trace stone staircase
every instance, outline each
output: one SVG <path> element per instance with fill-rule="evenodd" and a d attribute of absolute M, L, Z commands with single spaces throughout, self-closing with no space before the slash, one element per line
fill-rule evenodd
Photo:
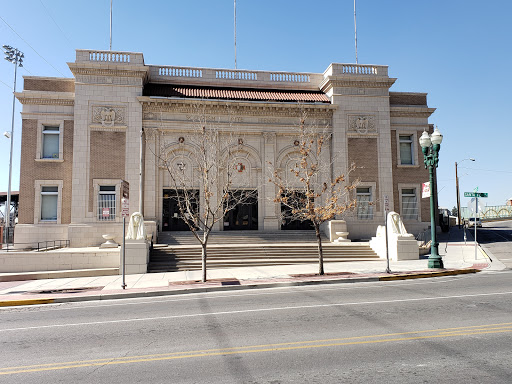
<path fill-rule="evenodd" d="M 208 244 L 208 257 L 207 262 L 208 268 L 251 267 L 259 266 L 314 263 L 318 262 L 318 250 L 314 231 L 284 231 L 276 233 L 268 233 L 256 231 L 243 231 L 229 232 L 212 232 Z M 154 245 L 148 267 L 148 272 L 156 272 L 194 270 L 201 270 L 201 247 L 191 232 L 168 232 L 159 234 L 158 243 Z M 367 243 L 353 243 L 333 244 L 323 235 L 323 244 L 324 262 L 331 262 L 378 260 L 379 258 Z"/>

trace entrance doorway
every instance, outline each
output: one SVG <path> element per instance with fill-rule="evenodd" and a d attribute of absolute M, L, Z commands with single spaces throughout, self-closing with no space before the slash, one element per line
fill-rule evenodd
<path fill-rule="evenodd" d="M 232 193 L 232 200 L 240 202 L 231 210 L 227 213 L 224 219 L 224 230 L 258 230 L 258 195 L 256 190 L 237 190 Z"/>
<path fill-rule="evenodd" d="M 183 190 L 165 189 L 163 191 L 163 202 L 162 225 L 162 231 L 188 231 L 190 228 L 182 217 L 179 207 L 180 201 L 185 198 L 185 194 Z M 199 203 L 199 190 L 188 190 L 187 195 L 191 202 L 194 213 L 198 213 Z"/>
<path fill-rule="evenodd" d="M 314 229 L 313 221 L 308 220 L 302 221 L 297 219 L 293 217 L 292 212 L 292 208 L 289 206 L 295 207 L 299 207 L 304 204 L 305 206 L 305 193 L 301 191 L 291 191 L 289 198 L 289 204 L 285 205 L 286 204 L 281 203 L 281 215 L 282 219 L 281 224 L 281 230 L 310 230 Z"/>

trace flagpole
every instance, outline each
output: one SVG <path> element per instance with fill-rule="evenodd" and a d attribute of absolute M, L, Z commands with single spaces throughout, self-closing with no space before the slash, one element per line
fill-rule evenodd
<path fill-rule="evenodd" d="M 358 59 L 357 42 L 357 32 L 356 15 L 356 0 L 354 0 L 354 19 L 355 37 L 355 52 L 356 64 L 358 64 Z"/>
<path fill-rule="evenodd" d="M 110 42 L 109 49 L 111 52 L 112 48 L 112 0 L 110 2 Z"/>
<path fill-rule="evenodd" d="M 234 0 L 234 44 L 235 62 L 235 69 L 237 69 L 237 58 L 236 41 L 236 0 Z"/>

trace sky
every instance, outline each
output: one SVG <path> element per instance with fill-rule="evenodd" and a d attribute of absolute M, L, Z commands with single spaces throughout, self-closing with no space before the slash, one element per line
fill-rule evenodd
<path fill-rule="evenodd" d="M 390 90 L 427 93 L 429 106 L 437 109 L 428 121 L 436 125 L 445 137 L 441 146 L 438 174 L 439 205 L 450 208 L 456 205 L 455 162 L 461 163 L 458 168 L 462 207 L 470 201 L 462 193 L 477 189 L 488 194 L 485 205 L 503 205 L 512 195 L 512 121 L 511 117 L 512 61 L 512 2 L 508 0 L 433 0 L 425 1 L 403 0 L 357 0 L 357 35 L 359 64 L 389 65 L 389 76 L 398 79 Z M 267 70 L 322 73 L 331 63 L 355 63 L 353 0 L 237 0 L 237 69 Z M 202 0 L 188 1 L 166 0 L 113 0 L 112 50 L 142 52 L 146 64 L 225 68 L 234 68 L 234 29 L 233 0 Z M 17 91 L 22 91 L 23 76 L 71 77 L 67 63 L 75 61 L 75 49 L 109 50 L 110 0 L 0 0 L 0 45 L 11 45 L 25 53 L 24 66 L 18 70 Z M 14 64 L 0 59 L 0 134 L 11 129 Z M 21 137 L 21 104 L 15 103 L 12 191 L 18 190 Z M 1 134 L 0 139 L 0 191 L 7 191 L 10 141 Z M 462 160 L 475 157 L 475 162 Z"/>

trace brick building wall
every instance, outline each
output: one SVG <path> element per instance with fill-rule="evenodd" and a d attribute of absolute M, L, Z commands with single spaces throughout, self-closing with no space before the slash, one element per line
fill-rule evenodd
<path fill-rule="evenodd" d="M 35 180 L 62 180 L 63 183 L 62 194 L 61 224 L 69 224 L 71 220 L 71 189 L 73 154 L 73 135 L 74 123 L 70 120 L 65 120 L 63 127 L 63 161 L 58 162 L 49 160 L 36 159 L 37 155 L 38 125 L 38 120 L 34 119 L 23 119 L 22 124 L 22 144 L 20 167 L 24 176 L 20 178 L 20 198 L 18 222 L 21 224 L 34 224 L 35 194 L 41 191 L 35 191 Z"/>
<path fill-rule="evenodd" d="M 90 135 L 90 165 L 89 192 L 88 211 L 93 213 L 94 191 L 93 179 L 125 179 L 126 134 L 123 132 L 97 131 L 92 131 Z M 137 157 L 140 155 L 137 153 Z"/>
<path fill-rule="evenodd" d="M 73 93 L 75 90 L 75 84 L 74 79 L 63 79 L 53 78 L 49 79 L 28 77 L 24 77 L 24 90 L 35 91 L 61 92 L 69 92 Z"/>
<path fill-rule="evenodd" d="M 429 181 L 429 174 L 428 170 L 424 168 L 423 161 L 423 155 L 419 143 L 414 143 L 414 148 L 416 149 L 415 166 L 398 166 L 397 131 L 392 129 L 391 134 L 392 138 L 391 142 L 392 156 L 393 180 L 393 194 L 395 211 L 399 213 L 401 209 L 400 204 L 400 192 L 398 186 L 400 184 L 420 184 Z M 419 190 L 417 198 L 420 203 L 421 212 L 419 212 L 421 221 L 428 222 L 430 219 L 430 207 L 428 199 L 421 199 L 421 190 Z M 423 131 L 417 131 L 416 134 L 419 139 Z"/>
<path fill-rule="evenodd" d="M 350 175 L 349 180 L 353 182 L 358 179 L 362 182 L 362 186 L 366 182 L 372 182 L 376 183 L 375 191 L 372 191 L 373 201 L 376 201 L 375 211 L 380 211 L 380 202 L 378 198 L 380 195 L 378 179 L 379 179 L 378 160 L 378 151 L 376 138 L 348 138 L 348 158 L 350 164 L 354 163 L 356 168 Z"/>

